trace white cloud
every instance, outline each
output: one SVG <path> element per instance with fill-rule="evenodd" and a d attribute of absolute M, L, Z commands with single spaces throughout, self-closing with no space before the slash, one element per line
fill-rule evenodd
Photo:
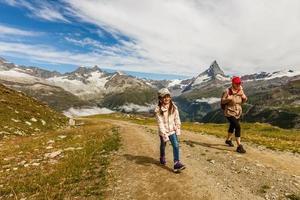
<path fill-rule="evenodd" d="M 34 3 L 28 2 L 30 1 L 18 0 L 3 0 L 3 2 L 11 6 L 24 8 L 28 9 L 31 13 L 30 16 L 49 21 L 69 22 L 71 22 L 62 14 L 61 10 L 59 10 L 58 6 L 54 6 L 58 4 L 52 4 L 46 1 L 38 1 Z"/>
<path fill-rule="evenodd" d="M 148 64 L 153 72 L 169 72 L 181 74 L 194 74 L 205 70 L 212 61 L 216 59 L 229 73 L 250 73 L 260 71 L 272 71 L 291 66 L 300 69 L 300 61 L 299 57 L 300 49 L 300 11 L 300 1 L 296 0 L 221 0 L 174 0 L 170 1 L 152 0 L 145 1 L 135 0 L 116 0 L 102 1 L 88 0 L 84 1 L 78 0 L 65 0 L 71 8 L 72 12 L 81 19 L 97 25 L 117 35 L 121 33 L 126 35 L 135 40 L 136 44 L 142 51 L 136 50 L 140 55 L 148 60 Z"/>
<path fill-rule="evenodd" d="M 104 55 L 118 56 L 123 57 L 129 56 L 136 57 L 141 57 L 139 50 L 141 50 L 139 46 L 132 42 L 128 42 L 123 40 L 119 40 L 120 44 L 116 44 L 111 46 L 103 44 L 100 41 L 96 40 L 90 38 L 76 39 L 69 37 L 65 37 L 65 40 L 69 42 L 79 46 L 84 47 L 88 46 L 93 48 L 93 51 L 98 52 Z"/>
<path fill-rule="evenodd" d="M 214 104 L 215 103 L 220 102 L 220 98 L 218 97 L 219 98 L 213 97 L 209 97 L 211 98 L 206 98 L 196 99 L 195 102 L 199 103 L 203 103 Z"/>
<path fill-rule="evenodd" d="M 10 35 L 26 36 L 35 36 L 40 35 L 40 33 L 29 31 L 24 30 L 20 29 L 7 26 L 3 25 L 0 24 L 0 36 L 3 35 L 7 35 L 12 36 Z"/>
<path fill-rule="evenodd" d="M 148 112 L 155 109 L 156 103 L 155 105 L 153 104 L 146 105 L 144 106 L 131 103 L 123 105 L 119 107 L 114 108 L 117 110 L 121 110 L 122 112 L 122 110 L 126 112 Z"/>
<path fill-rule="evenodd" d="M 32 11 L 33 15 L 39 18 L 50 21 L 56 21 L 69 22 L 69 20 L 64 17 L 61 13 L 52 6 L 49 4 L 43 4 L 38 8 L 34 8 Z"/>
<path fill-rule="evenodd" d="M 87 116 L 101 114 L 110 114 L 115 112 L 107 108 L 92 107 L 88 108 L 72 108 L 74 107 L 70 108 L 66 111 L 62 112 L 68 117 L 72 117 Z"/>
<path fill-rule="evenodd" d="M 48 1 L 38 1 L 2 0 L 9 5 L 24 8 L 30 11 L 32 16 L 49 21 L 70 22 L 65 16 L 79 17 L 78 23 L 86 21 L 99 26 L 98 35 L 104 37 L 103 29 L 111 33 L 113 37 L 119 41 L 118 45 L 108 46 L 90 38 L 77 39 L 69 37 L 65 38 L 69 42 L 84 47 L 89 46 L 93 48 L 93 52 L 79 54 L 55 49 L 38 45 L 29 45 L 18 43 L 5 43 L 6 50 L 0 46 L 2 52 L 10 53 L 14 52 L 20 56 L 25 55 L 35 60 L 59 63 L 92 65 L 97 64 L 101 66 L 123 70 L 165 73 L 174 73 L 184 75 L 195 75 L 205 70 L 213 60 L 217 60 L 220 65 L 228 74 L 251 73 L 262 71 L 273 71 L 290 68 L 300 70 L 300 61 L 299 57 L 300 49 L 300 1 L 296 0 L 191 0 L 150 0 L 146 1 L 134 0 L 105 0 L 101 1 L 89 0 L 84 1 L 78 0 L 62 0 L 65 4 L 61 5 L 52 3 Z M 12 34 L 24 36 L 32 35 L 33 33 L 8 27 L 4 28 L 0 26 L 0 34 Z M 131 40 L 126 42 L 121 35 L 127 35 Z M 11 48 L 21 46 L 21 50 Z M 27 49 L 29 52 L 20 52 Z"/>
<path fill-rule="evenodd" d="M 138 71 L 143 71 L 141 66 L 147 66 L 147 62 L 141 65 L 144 61 L 139 58 L 132 56 L 120 56 L 108 55 L 102 52 L 78 53 L 67 51 L 61 51 L 54 48 L 50 46 L 44 45 L 37 45 L 27 44 L 15 42 L 4 42 L 0 41 L 0 55 L 7 55 L 17 57 L 24 58 L 35 61 L 41 61 L 50 63 L 61 64 L 86 65 L 92 66 L 96 64 L 100 67 L 104 68 L 108 68 L 122 70 L 127 70 L 128 68 L 135 69 Z"/>

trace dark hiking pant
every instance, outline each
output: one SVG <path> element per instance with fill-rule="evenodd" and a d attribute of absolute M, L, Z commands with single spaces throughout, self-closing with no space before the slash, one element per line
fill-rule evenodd
<path fill-rule="evenodd" d="M 227 117 L 228 120 L 230 124 L 229 127 L 228 132 L 231 133 L 235 133 L 235 137 L 240 137 L 241 133 L 240 120 L 235 118 L 236 117 L 230 116 L 232 117 Z"/>

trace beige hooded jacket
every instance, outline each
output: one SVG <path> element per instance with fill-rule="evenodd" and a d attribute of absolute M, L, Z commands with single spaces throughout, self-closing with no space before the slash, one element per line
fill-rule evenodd
<path fill-rule="evenodd" d="M 247 101 L 247 99 L 246 95 L 245 95 L 242 87 L 241 86 L 239 91 L 235 91 L 234 89 L 230 88 L 225 90 L 223 93 L 221 101 L 222 104 L 225 104 L 224 114 L 226 117 L 230 117 L 232 116 L 238 119 L 241 117 L 242 113 L 242 104 Z M 229 91 L 231 90 L 232 92 Z"/>

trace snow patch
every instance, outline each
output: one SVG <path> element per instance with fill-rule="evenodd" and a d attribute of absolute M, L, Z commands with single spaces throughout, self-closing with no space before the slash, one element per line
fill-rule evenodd
<path fill-rule="evenodd" d="M 228 77 L 223 76 L 219 74 L 217 74 L 216 77 L 218 80 L 225 81 L 230 81 L 230 78 Z"/>
<path fill-rule="evenodd" d="M 97 71 L 90 73 L 91 77 L 86 78 L 87 82 L 86 84 L 79 80 L 69 80 L 67 76 L 55 77 L 54 77 L 47 79 L 49 81 L 54 85 L 61 87 L 77 96 L 89 94 L 102 93 L 105 89 L 104 87 L 107 82 L 109 78 L 104 76 L 104 73 Z"/>
<path fill-rule="evenodd" d="M 68 76 L 64 76 L 58 77 L 57 76 L 47 79 L 49 81 L 59 86 L 65 86 L 67 87 L 71 85 L 83 85 L 83 83 L 81 81 L 77 80 L 71 80 L 66 77 Z"/>
<path fill-rule="evenodd" d="M 269 76 L 265 78 L 262 78 L 266 80 L 277 78 L 284 77 L 291 77 L 295 76 L 300 75 L 300 71 L 286 70 L 282 70 L 284 71 L 280 71 L 274 72 Z"/>
<path fill-rule="evenodd" d="M 195 80 L 193 84 L 193 86 L 196 85 L 198 85 L 204 82 L 206 82 L 210 80 L 211 78 L 207 75 L 201 75 L 203 76 L 198 76 Z"/>
<path fill-rule="evenodd" d="M 172 87 L 176 85 L 180 85 L 182 81 L 183 80 L 177 79 L 173 80 L 171 80 L 171 81 L 168 85 L 168 87 Z"/>
<path fill-rule="evenodd" d="M 32 76 L 22 72 L 14 70 L 9 70 L 7 71 L 0 71 L 0 76 L 12 77 L 19 78 L 29 78 L 36 79 L 36 77 Z"/>
<path fill-rule="evenodd" d="M 62 113 L 68 117 L 72 117 L 85 116 L 101 114 L 109 114 L 115 112 L 107 108 L 92 107 L 88 108 L 74 108 L 72 107 Z"/>
<path fill-rule="evenodd" d="M 91 84 L 92 85 L 96 86 L 97 87 L 103 87 L 103 89 L 108 80 L 108 77 L 104 77 L 104 73 L 97 71 L 96 72 L 92 72 L 91 75 L 92 76 L 87 79 Z"/>

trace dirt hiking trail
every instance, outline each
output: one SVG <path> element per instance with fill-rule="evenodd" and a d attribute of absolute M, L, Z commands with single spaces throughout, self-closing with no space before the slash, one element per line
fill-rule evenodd
<path fill-rule="evenodd" d="M 167 166 L 160 166 L 158 161 L 159 153 L 159 140 L 156 127 L 140 125 L 128 122 L 104 119 L 106 120 L 99 120 L 103 123 L 111 123 L 118 126 L 122 141 L 122 146 L 118 152 L 113 155 L 109 171 L 109 185 L 107 189 L 105 199 L 118 199 L 122 200 L 127 199 L 185 199 L 222 200 L 241 199 L 245 200 L 268 199 L 298 199 L 300 194 L 300 156 L 291 153 L 274 151 L 263 148 L 255 145 L 245 144 L 247 153 L 242 155 L 235 152 L 236 147 L 227 147 L 224 143 L 224 139 L 213 136 L 185 131 L 182 131 L 180 138 L 180 160 L 185 164 L 187 168 L 179 174 L 172 173 L 173 161 L 172 147 L 169 142 L 166 147 L 167 161 Z"/>

